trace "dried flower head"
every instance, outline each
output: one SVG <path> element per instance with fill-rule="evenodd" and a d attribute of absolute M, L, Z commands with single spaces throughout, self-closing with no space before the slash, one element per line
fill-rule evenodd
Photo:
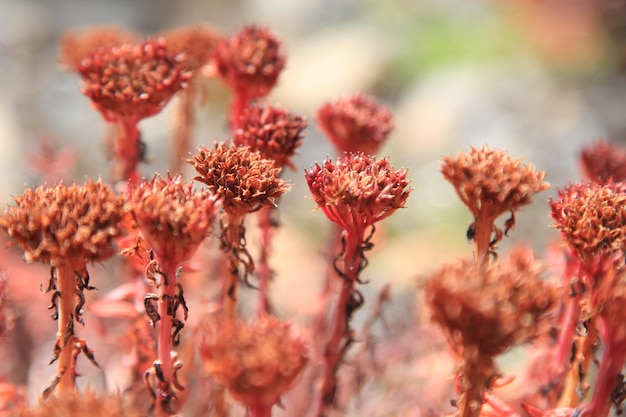
<path fill-rule="evenodd" d="M 598 141 L 598 142 L 584 149 L 581 154 L 581 158 L 582 166 L 586 176 L 591 180 L 602 185 L 612 181 L 619 182 L 626 180 L 626 149 L 612 144 L 605 141 Z"/>
<path fill-rule="evenodd" d="M 394 170 L 387 158 L 377 160 L 372 156 L 359 153 L 349 153 L 338 159 L 335 164 L 331 159 L 326 159 L 321 165 L 317 164 L 304 174 L 314 200 L 318 206 L 330 220 L 347 230 L 361 230 L 389 216 L 399 208 L 403 208 L 412 189 L 408 187 L 410 181 L 406 178 L 408 170 L 404 169 Z"/>
<path fill-rule="evenodd" d="M 221 384 L 227 388 L 233 398 L 249 406 L 259 404 L 270 407 L 288 390 L 307 363 L 307 349 L 304 341 L 291 335 L 290 325 L 270 316 L 266 316 L 249 325 L 239 322 L 233 326 L 225 326 L 202 343 L 201 355 L 204 368 Z"/>
<path fill-rule="evenodd" d="M 122 197 L 117 196 L 109 186 L 100 182 L 89 181 L 83 185 L 73 185 L 69 187 L 59 184 L 53 187 L 40 187 L 34 189 L 27 188 L 23 195 L 15 198 L 18 207 L 7 207 L 0 220 L 0 224 L 25 252 L 26 259 L 30 262 L 38 261 L 56 266 L 62 265 L 75 266 L 80 271 L 86 263 L 102 261 L 114 254 L 113 239 L 121 235 L 122 231 L 120 224 L 126 212 L 126 208 Z"/>
<path fill-rule="evenodd" d="M 324 104 L 318 111 L 317 116 L 318 123 L 321 128 L 328 136 L 336 148 L 341 152 L 361 152 L 373 155 L 378 153 L 380 148 L 394 127 L 393 117 L 390 111 L 384 106 L 376 102 L 375 98 L 362 94 L 355 94 L 340 99 L 334 102 Z"/>
<path fill-rule="evenodd" d="M 491 264 L 478 264 L 465 260 L 443 266 L 429 278 L 425 286 L 425 297 L 432 314 L 432 320 L 442 328 L 452 348 L 461 356 L 496 356 L 516 345 L 530 340 L 540 333 L 547 312 L 557 305 L 558 298 L 556 289 L 544 282 L 539 276 L 542 269 L 533 259 L 531 251 L 525 248 L 516 248 L 507 259 Z"/>
<path fill-rule="evenodd" d="M 274 160 L 277 167 L 289 166 L 290 168 L 295 169 L 291 159 L 300 145 L 304 136 L 303 132 L 307 125 L 307 121 L 305 117 L 299 114 L 292 113 L 280 107 L 275 107 L 268 104 L 263 106 L 254 104 L 244 110 L 239 128 L 234 133 L 233 142 L 238 146 L 249 146 L 251 150 L 260 152 L 263 158 Z"/>
<path fill-rule="evenodd" d="M 210 192 L 222 200 L 224 211 L 230 215 L 238 216 L 256 211 L 265 206 L 276 206 L 276 199 L 291 188 L 280 176 L 280 168 L 276 167 L 273 161 L 262 158 L 260 152 L 253 152 L 247 147 L 238 147 L 233 144 L 215 143 L 214 148 L 201 147 L 198 152 L 190 162 L 199 174 L 194 179 L 207 185 Z"/>
<path fill-rule="evenodd" d="M 445 179 L 449 181 L 454 186 L 459 197 L 470 210 L 476 219 L 480 214 L 486 218 L 494 219 L 508 211 L 515 211 L 521 206 L 529 204 L 533 195 L 548 188 L 550 183 L 543 182 L 545 171 L 536 171 L 531 165 L 523 165 L 521 159 L 512 159 L 506 151 L 497 151 L 486 147 L 479 149 L 472 148 L 471 152 L 461 152 L 455 157 L 445 157 L 441 165 L 441 170 Z"/>
<path fill-rule="evenodd" d="M 216 46 L 213 55 L 217 71 L 226 84 L 236 91 L 241 93 L 250 99 L 258 98 L 266 96 L 276 83 L 279 75 L 285 64 L 285 56 L 280 49 L 281 43 L 275 35 L 267 28 L 250 25 L 245 27 L 231 37 L 220 40 Z"/>
<path fill-rule="evenodd" d="M 132 209 L 139 228 L 143 236 L 154 251 L 158 258 L 174 259 L 179 262 L 187 260 L 194 252 L 207 235 L 209 227 L 214 223 L 217 208 L 216 197 L 205 190 L 194 191 L 191 183 L 184 184 L 180 175 L 173 178 L 169 177 L 165 179 L 156 175 L 149 181 L 145 180 L 132 187 L 131 194 Z"/>
<path fill-rule="evenodd" d="M 168 51 L 175 55 L 184 53 L 185 58 L 183 63 L 189 71 L 195 72 L 208 62 L 210 56 L 219 38 L 217 31 L 206 25 L 196 25 L 173 29 L 163 33 L 162 36 L 166 39 Z"/>
<path fill-rule="evenodd" d="M 108 48 L 125 44 L 132 44 L 137 41 L 138 35 L 130 31 L 114 26 L 101 26 L 99 27 L 93 27 L 80 31 L 69 31 L 63 35 L 60 41 L 60 45 L 59 62 L 68 69 L 78 71 L 83 60 L 89 56 L 92 51 L 101 47 Z"/>
<path fill-rule="evenodd" d="M 101 417 L 138 417 L 142 414 L 123 403 L 120 396 L 101 397 L 97 396 L 92 390 L 88 390 L 79 394 L 60 396 L 52 396 L 44 401 L 40 401 L 37 405 L 23 410 L 17 413 L 17 417 L 82 417 L 86 416 Z"/>
<path fill-rule="evenodd" d="M 93 51 L 81 63 L 79 71 L 83 79 L 83 94 L 90 98 L 95 106 L 107 120 L 116 120 L 120 118 L 139 120 L 156 114 L 163 108 L 176 92 L 185 87 L 191 75 L 184 63 L 184 55 L 174 55 L 169 52 L 164 38 L 146 40 L 139 44 L 125 44 L 120 46 L 102 47 Z"/>
<path fill-rule="evenodd" d="M 558 197 L 556 201 L 550 200 L 551 215 L 555 222 L 554 226 L 558 229 L 567 245 L 576 252 L 581 260 L 586 261 L 603 254 L 611 255 L 617 253 L 624 253 L 626 249 L 626 195 L 618 185 L 599 185 L 592 183 L 571 185 L 558 191 Z"/>

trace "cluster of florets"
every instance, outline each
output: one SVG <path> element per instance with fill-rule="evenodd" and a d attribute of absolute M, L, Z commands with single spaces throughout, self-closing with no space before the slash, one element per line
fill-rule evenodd
<path fill-rule="evenodd" d="M 199 175 L 193 179 L 207 185 L 209 191 L 221 200 L 225 212 L 236 216 L 254 212 L 265 206 L 275 206 L 278 198 L 290 189 L 290 185 L 280 178 L 280 168 L 276 167 L 273 161 L 262 158 L 260 153 L 250 151 L 249 147 L 239 147 L 233 144 L 216 143 L 213 148 L 201 147 L 198 153 L 190 161 Z"/>
<path fill-rule="evenodd" d="M 104 26 L 91 28 L 83 31 L 74 31 L 68 32 L 61 38 L 60 45 L 59 62 L 65 67 L 71 70 L 77 71 L 81 68 L 82 61 L 88 57 L 93 50 L 100 48 L 110 48 L 126 44 L 134 44 L 137 40 L 139 36 L 133 32 L 114 26 Z"/>
<path fill-rule="evenodd" d="M 271 31 L 266 28 L 251 25 L 245 27 L 230 38 L 224 38 L 217 43 L 212 57 L 219 75 L 233 90 L 244 94 L 248 98 L 252 99 L 266 96 L 276 83 L 279 75 L 285 64 L 285 56 L 280 49 L 281 42 Z"/>
<path fill-rule="evenodd" d="M 201 355 L 204 367 L 218 382 L 228 389 L 233 398 L 249 406 L 257 404 L 268 406 L 275 404 L 283 393 L 290 387 L 308 362 L 306 345 L 302 339 L 292 337 L 289 324 L 282 322 L 275 318 L 267 316 L 251 324 L 246 324 L 239 322 L 232 326 L 224 326 L 205 340 L 201 348 Z"/>
<path fill-rule="evenodd" d="M 325 104 L 318 110 L 317 119 L 319 125 L 340 152 L 362 152 L 373 155 L 377 154 L 380 148 L 394 127 L 393 114 L 384 106 L 376 102 L 374 98 L 361 94 L 355 94 Z"/>
<path fill-rule="evenodd" d="M 321 165 L 317 164 L 306 172 L 306 179 L 313 198 L 318 206 L 327 216 L 330 220 L 347 230 L 361 230 L 389 216 L 398 209 L 404 207 L 411 191 L 406 169 L 394 170 L 386 158 L 378 160 L 371 156 L 360 153 L 349 153 L 338 159 L 335 164 L 331 159 L 325 160 Z"/>
<path fill-rule="evenodd" d="M 116 195 L 109 186 L 100 182 L 90 181 L 83 185 L 73 185 L 69 187 L 59 184 L 53 187 L 42 186 L 35 189 L 27 188 L 23 195 L 15 198 L 18 207 L 8 207 L 0 220 L 0 225 L 24 249 L 27 261 L 39 261 L 56 266 L 64 264 L 81 265 L 106 259 L 114 254 L 113 239 L 121 235 L 123 231 L 120 225 L 127 209 L 122 197 Z"/>
<path fill-rule="evenodd" d="M 183 63 L 188 70 L 195 73 L 197 71 L 208 62 L 213 50 L 219 39 L 219 34 L 211 27 L 204 25 L 193 26 L 170 30 L 161 34 L 166 39 L 168 51 L 174 55 L 184 54 L 185 58 Z"/>
<path fill-rule="evenodd" d="M 169 52 L 164 38 L 146 40 L 138 44 L 126 44 L 110 47 L 101 47 L 94 50 L 81 62 L 79 71 L 83 81 L 83 93 L 92 100 L 93 104 L 107 120 L 116 120 L 120 118 L 139 120 L 157 114 L 177 92 L 184 87 L 191 74 L 186 68 L 184 54 L 175 55 Z"/>
<path fill-rule="evenodd" d="M 461 152 L 455 157 L 445 157 L 440 168 L 443 175 L 455 188 L 460 198 L 476 218 L 481 212 L 484 217 L 495 218 L 506 211 L 515 211 L 521 206 L 529 204 L 533 195 L 548 188 L 549 184 L 543 181 L 546 172 L 540 171 L 535 171 L 534 167 L 522 164 L 522 159 L 512 159 L 507 152 L 493 150 L 487 147 L 479 149 L 472 148 L 471 152 Z"/>
<path fill-rule="evenodd" d="M 207 190 L 193 190 L 191 183 L 183 183 L 181 176 L 164 178 L 156 175 L 149 181 L 143 181 L 133 187 L 131 191 L 131 198 L 133 213 L 142 235 L 158 257 L 167 257 L 181 262 L 189 258 L 206 237 L 209 228 L 214 222 L 217 208 L 215 196 L 211 196 Z"/>
<path fill-rule="evenodd" d="M 626 180 L 626 149 L 614 145 L 605 141 L 600 141 L 582 150 L 581 159 L 583 169 L 587 177 L 591 180 L 602 185 L 611 182 L 620 182 Z"/>

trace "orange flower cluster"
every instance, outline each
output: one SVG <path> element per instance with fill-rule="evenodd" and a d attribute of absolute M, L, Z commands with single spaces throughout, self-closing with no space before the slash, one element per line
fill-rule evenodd
<path fill-rule="evenodd" d="M 217 207 L 217 199 L 206 190 L 194 191 L 191 183 L 183 184 L 181 176 L 164 178 L 156 175 L 149 181 L 144 180 L 132 188 L 130 198 L 134 215 L 142 235 L 154 251 L 158 258 L 166 257 L 181 262 L 187 260 L 195 251 L 202 241 L 206 238 L 209 227 L 214 223 Z"/>
<path fill-rule="evenodd" d="M 82 417 L 86 416 L 99 417 L 138 417 L 142 414 L 125 404 L 119 396 L 103 397 L 97 396 L 91 389 L 85 392 L 71 395 L 61 396 L 52 396 L 44 401 L 40 401 L 36 406 L 25 409 L 17 413 L 17 417 L 47 417 L 51 416 L 66 417 Z"/>
<path fill-rule="evenodd" d="M 626 149 L 616 146 L 605 141 L 599 141 L 593 145 L 583 149 L 581 156 L 582 167 L 586 175 L 590 180 L 603 185 L 609 182 L 620 182 L 626 180 Z"/>
<path fill-rule="evenodd" d="M 166 39 L 168 51 L 175 55 L 185 53 L 185 58 L 183 63 L 189 71 L 195 72 L 208 62 L 212 52 L 219 39 L 218 33 L 212 28 L 206 25 L 196 25 L 177 29 L 173 29 L 163 33 L 162 36 Z"/>
<path fill-rule="evenodd" d="M 99 48 L 109 48 L 126 44 L 132 44 L 137 41 L 138 35 L 127 30 L 113 26 L 103 26 L 101 27 L 95 27 L 79 32 L 68 32 L 60 39 L 60 47 L 59 62 L 64 66 L 72 70 L 78 71 L 83 60 L 89 56 L 91 52 Z"/>
<path fill-rule="evenodd" d="M 447 157 L 443 160 L 441 168 L 444 178 L 452 184 L 463 203 L 469 208 L 475 218 L 481 214 L 486 218 L 494 219 L 505 212 L 517 210 L 521 206 L 529 204 L 533 195 L 548 188 L 550 184 L 543 182 L 545 171 L 535 171 L 534 167 L 522 164 L 522 159 L 512 159 L 506 151 L 496 151 L 484 146 L 480 149 L 472 148 L 471 152 L 461 152 L 455 157 Z"/>
<path fill-rule="evenodd" d="M 120 224 L 127 210 L 122 197 L 117 196 L 109 186 L 102 183 L 90 181 L 83 185 L 73 185 L 69 187 L 59 184 L 53 187 L 40 187 L 36 189 L 27 188 L 23 195 L 15 198 L 18 207 L 8 207 L 0 219 L 0 227 L 6 229 L 9 235 L 22 247 L 29 262 L 40 261 L 54 266 L 65 265 L 72 266 L 81 271 L 86 263 L 103 261 L 114 254 L 113 239 L 123 234 Z"/>
<path fill-rule="evenodd" d="M 291 159 L 300 145 L 304 136 L 303 132 L 307 125 L 306 117 L 292 113 L 282 108 L 267 104 L 263 106 L 252 105 L 244 110 L 241 121 L 241 127 L 235 130 L 233 141 L 237 146 L 248 146 L 254 151 L 259 151 L 263 158 L 274 160 L 277 167 L 289 166 L 290 168 L 295 169 Z"/>
<path fill-rule="evenodd" d="M 289 184 L 279 178 L 280 168 L 276 167 L 273 161 L 262 158 L 260 152 L 253 152 L 247 147 L 238 147 L 233 144 L 215 143 L 214 148 L 201 147 L 198 152 L 190 162 L 199 174 L 194 179 L 207 185 L 210 192 L 222 200 L 224 211 L 228 214 L 236 217 L 259 210 L 262 206 L 275 206 L 278 198 L 291 188 Z"/>
<path fill-rule="evenodd" d="M 186 68 L 183 55 L 174 55 L 168 52 L 165 38 L 147 40 L 139 44 L 127 44 L 111 47 L 101 47 L 91 52 L 88 57 L 81 61 L 79 72 L 83 79 L 83 94 L 90 98 L 95 106 L 107 120 L 130 119 L 139 120 L 153 115 L 159 112 L 177 91 L 185 87 L 191 74 Z"/>
<path fill-rule="evenodd" d="M 285 64 L 286 59 L 280 48 L 281 43 L 278 39 L 269 29 L 252 25 L 245 27 L 233 36 L 229 38 L 222 39 L 216 46 L 212 57 L 215 63 L 217 71 L 226 84 L 230 86 L 233 90 L 241 93 L 249 99 L 257 98 L 266 96 L 276 83 L 279 75 Z"/>
<path fill-rule="evenodd" d="M 496 263 L 479 265 L 467 260 L 462 260 L 456 263 L 445 265 L 430 277 L 424 288 L 426 301 L 432 313 L 432 321 L 440 325 L 449 341 L 450 346 L 458 355 L 470 360 L 479 356 L 497 356 L 515 345 L 529 341 L 541 332 L 546 314 L 557 305 L 558 296 L 555 288 L 540 279 L 541 269 L 534 260 L 530 249 L 518 248 L 507 259 Z"/>
<path fill-rule="evenodd" d="M 588 261 L 596 256 L 605 254 L 609 255 L 626 252 L 626 196 L 618 185 L 598 185 L 590 182 L 589 184 L 575 184 L 558 191 L 558 197 L 556 201 L 550 200 L 551 215 L 555 222 L 554 226 L 558 229 L 567 245 L 577 253 L 581 260 Z"/>
<path fill-rule="evenodd" d="M 317 117 L 318 123 L 321 128 L 329 137 L 332 142 L 340 152 L 363 152 L 367 154 L 374 155 L 378 153 L 380 148 L 394 127 L 393 117 L 390 111 L 384 106 L 376 102 L 374 98 L 361 94 L 355 94 L 324 105 L 318 110 Z"/>
<path fill-rule="evenodd" d="M 275 404 L 290 387 L 308 362 L 306 345 L 303 340 L 293 337 L 290 333 L 290 325 L 270 316 L 265 316 L 249 326 L 239 322 L 232 326 L 224 326 L 209 339 L 205 340 L 200 351 L 204 367 L 221 384 L 228 389 L 233 398 L 249 406 L 260 404 L 267 406 Z"/>
<path fill-rule="evenodd" d="M 328 218 L 346 230 L 359 231 L 389 216 L 399 208 L 403 208 L 412 189 L 407 187 L 410 182 L 407 178 L 408 171 L 404 169 L 394 170 L 386 158 L 377 160 L 373 157 L 360 153 L 349 153 L 338 159 L 336 163 L 329 159 L 305 172 L 305 177 L 314 200 L 320 209 L 325 213 Z"/>

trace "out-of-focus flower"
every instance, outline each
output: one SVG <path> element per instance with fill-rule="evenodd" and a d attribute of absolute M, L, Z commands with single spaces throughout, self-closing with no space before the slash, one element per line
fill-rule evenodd
<path fill-rule="evenodd" d="M 247 147 L 238 147 L 233 144 L 215 143 L 214 148 L 201 147 L 197 153 L 190 162 L 198 173 L 195 180 L 206 184 L 210 192 L 221 199 L 224 211 L 230 215 L 238 217 L 258 210 L 264 206 L 274 206 L 278 198 L 291 188 L 280 176 L 280 168 L 276 167 L 273 161 L 263 158 L 259 152 L 253 152 Z"/>
<path fill-rule="evenodd" d="M 17 413 L 17 417 L 82 417 L 86 416 L 101 417 L 138 417 L 142 414 L 126 405 L 119 396 L 103 397 L 98 396 L 90 390 L 85 391 L 87 392 L 57 397 L 53 396 L 44 401 L 40 401 L 37 405 L 24 409 Z"/>
<path fill-rule="evenodd" d="M 207 25 L 195 25 L 169 30 L 160 34 L 167 40 L 167 48 L 172 54 L 177 55 L 183 53 L 184 55 L 183 65 L 195 74 L 201 67 L 207 63 L 219 38 L 217 31 Z"/>
<path fill-rule="evenodd" d="M 626 180 L 626 149 L 615 145 L 605 141 L 599 141 L 594 144 L 583 149 L 581 156 L 581 160 L 584 173 L 590 180 L 602 185 L 612 182 L 621 182 Z"/>
<path fill-rule="evenodd" d="M 373 157 L 360 153 L 349 153 L 338 159 L 336 163 L 329 159 L 325 160 L 321 165 L 317 164 L 304 174 L 314 201 L 330 220 L 349 231 L 361 231 L 379 221 L 391 215 L 398 209 L 403 208 L 412 189 L 408 187 L 410 181 L 406 178 L 408 171 L 404 169 L 395 170 L 386 158 L 377 160 Z"/>
<path fill-rule="evenodd" d="M 83 81 L 82 92 L 92 100 L 93 104 L 103 115 L 106 120 L 130 119 L 139 120 L 156 114 L 163 108 L 176 92 L 185 87 L 191 74 L 184 63 L 185 55 L 175 55 L 169 52 L 164 38 L 146 40 L 139 44 L 125 44 L 118 46 L 97 48 L 90 53 L 88 57 L 81 61 L 79 71 Z"/>
<path fill-rule="evenodd" d="M 305 341 L 291 336 L 290 325 L 270 316 L 266 316 L 251 324 L 237 323 L 233 326 L 228 325 L 206 338 L 201 347 L 200 353 L 204 367 L 219 383 L 226 387 L 233 398 L 248 406 L 262 405 L 271 407 L 290 388 L 308 361 Z"/>
<path fill-rule="evenodd" d="M 87 263 L 103 261 L 115 253 L 113 239 L 123 234 L 120 224 L 127 209 L 122 198 L 116 195 L 109 186 L 100 182 L 90 181 L 83 185 L 73 185 L 69 187 L 59 184 L 53 187 L 42 186 L 35 189 L 27 188 L 23 195 L 15 198 L 16 207 L 8 207 L 0 219 L 0 224 L 25 252 L 26 259 L 31 262 L 38 261 L 54 266 L 67 265 L 81 271 Z"/>
<path fill-rule="evenodd" d="M 317 117 L 318 124 L 327 135 L 336 148 L 342 153 L 347 152 L 361 152 L 372 155 L 377 154 L 393 129 L 394 123 L 392 114 L 386 107 L 376 102 L 375 98 L 362 94 L 355 94 L 325 104 L 318 110 Z"/>
<path fill-rule="evenodd" d="M 281 42 L 268 28 L 250 25 L 245 27 L 231 37 L 222 39 L 217 43 L 212 57 L 219 75 L 233 90 L 249 99 L 253 99 L 266 96 L 276 83 L 279 75 L 285 64 L 286 58 L 280 48 Z"/>
<path fill-rule="evenodd" d="M 263 106 L 254 104 L 244 110 L 240 123 L 240 127 L 235 130 L 233 140 L 237 146 L 249 146 L 252 151 L 259 151 L 263 158 L 273 160 L 278 167 L 288 166 L 295 170 L 291 158 L 301 144 L 307 124 L 306 118 L 300 114 L 292 113 L 280 107 L 275 107 L 268 104 Z"/>
<path fill-rule="evenodd" d="M 163 178 L 156 175 L 149 181 L 143 181 L 132 188 L 131 193 L 132 209 L 139 228 L 143 236 L 154 251 L 158 258 L 175 260 L 179 263 L 188 259 L 206 237 L 209 227 L 214 223 L 217 206 L 215 197 L 206 190 L 200 190 L 194 191 L 191 183 L 184 184 L 181 176 Z"/>
<path fill-rule="evenodd" d="M 60 41 L 60 45 L 59 62 L 69 70 L 78 71 L 83 60 L 94 50 L 101 47 L 108 48 L 125 44 L 134 44 L 140 36 L 130 31 L 114 26 L 101 26 L 99 27 L 93 27 L 80 31 L 69 31 L 64 34 Z"/>

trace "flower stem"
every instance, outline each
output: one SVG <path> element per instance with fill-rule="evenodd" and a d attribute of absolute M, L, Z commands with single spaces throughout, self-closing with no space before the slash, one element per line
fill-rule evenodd
<path fill-rule="evenodd" d="M 224 231 L 224 237 L 225 249 L 227 250 L 228 262 L 226 274 L 225 291 L 223 298 L 224 318 L 224 323 L 234 324 L 237 314 L 237 292 L 239 280 L 239 269 L 241 261 L 241 255 L 242 251 L 241 244 L 243 238 L 242 234 L 243 226 L 243 218 L 238 216 L 228 216 L 228 224 Z"/>
<path fill-rule="evenodd" d="M 137 165 L 140 159 L 140 133 L 137 126 L 138 120 L 131 118 L 125 118 L 119 120 L 117 148 L 117 166 L 114 171 L 114 180 L 121 181 L 129 181 L 134 184 L 139 180 L 139 174 L 137 169 Z"/>
<path fill-rule="evenodd" d="M 330 333 L 325 349 L 321 389 L 315 405 L 316 411 L 314 415 L 320 417 L 326 415 L 328 409 L 334 402 L 338 385 L 336 375 L 340 363 L 350 342 L 350 334 L 349 323 L 354 307 L 350 305 L 363 258 L 359 248 L 364 238 L 364 232 L 348 231 L 346 235 L 345 249 L 343 259 L 342 284 L 337 304 L 331 324 Z"/>
<path fill-rule="evenodd" d="M 490 382 L 494 375 L 494 364 L 491 357 L 478 355 L 478 357 L 469 358 L 465 358 L 460 371 L 460 395 L 457 403 L 460 411 L 460 417 L 477 417 L 480 415 L 485 392 L 489 387 Z"/>
<path fill-rule="evenodd" d="M 269 298 L 269 286 L 272 276 L 272 272 L 269 263 L 269 256 L 271 247 L 272 235 L 272 222 L 271 218 L 273 207 L 265 206 L 259 212 L 260 244 L 260 255 L 256 267 L 257 274 L 259 281 L 259 290 L 258 317 L 263 317 L 270 313 L 271 308 Z"/>
<path fill-rule="evenodd" d="M 57 363 L 57 375 L 61 376 L 55 392 L 61 396 L 73 393 L 75 388 L 75 358 L 73 355 L 75 336 L 74 335 L 74 320 L 75 306 L 76 299 L 74 293 L 76 289 L 76 279 L 73 269 L 65 265 L 61 265 L 56 268 L 57 280 L 57 289 L 61 293 L 58 320 L 58 325 L 57 340 L 60 341 L 61 349 Z"/>
<path fill-rule="evenodd" d="M 476 264 L 483 264 L 488 262 L 491 243 L 491 237 L 493 228 L 494 220 L 493 218 L 487 216 L 481 211 L 475 219 L 474 228 L 475 228 L 474 243 L 474 258 Z"/>
<path fill-rule="evenodd" d="M 241 127 L 241 119 L 244 111 L 249 104 L 249 99 L 246 94 L 240 91 L 235 91 L 232 100 L 230 110 L 229 119 L 231 130 L 234 133 L 237 129 Z"/>
<path fill-rule="evenodd" d="M 271 410 L 272 406 L 270 404 L 270 406 L 263 404 L 258 403 L 251 405 L 249 408 L 250 413 L 250 417 L 271 417 Z"/>
<path fill-rule="evenodd" d="M 185 158 L 191 147 L 192 141 L 192 130 L 195 122 L 194 117 L 194 106 L 196 94 L 196 84 L 193 79 L 189 81 L 188 88 L 184 89 L 178 93 L 179 99 L 175 123 L 175 131 L 173 136 L 172 157 L 170 164 L 172 172 L 176 173 L 181 171 Z"/>

